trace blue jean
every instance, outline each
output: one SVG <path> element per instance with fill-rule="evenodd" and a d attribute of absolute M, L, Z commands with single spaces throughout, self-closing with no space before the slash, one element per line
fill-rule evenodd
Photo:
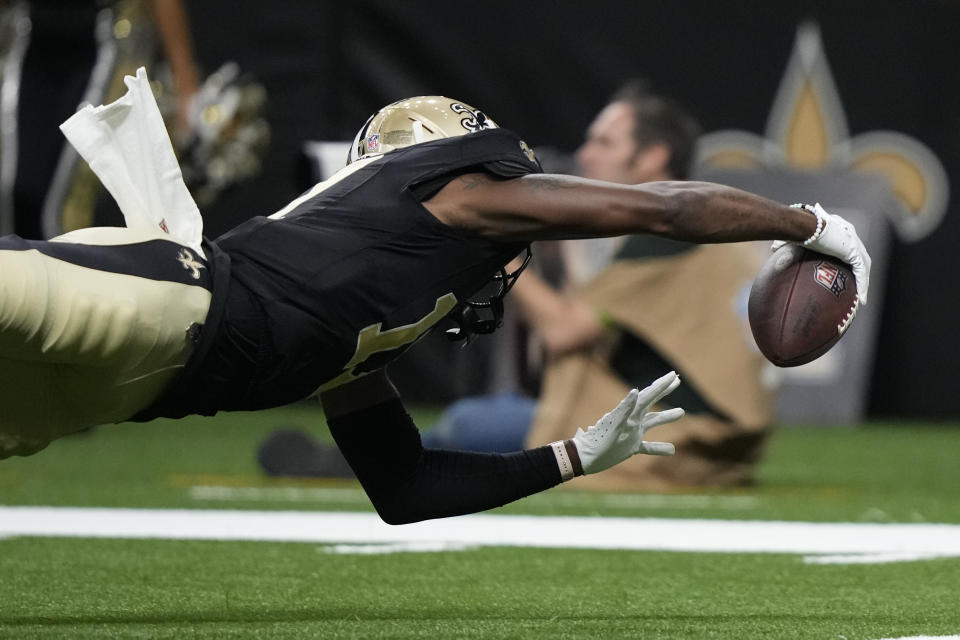
<path fill-rule="evenodd" d="M 532 422 L 537 400 L 515 393 L 502 393 L 491 395 L 472 397 L 457 401 L 445 410 L 434 428 L 423 436 L 424 447 L 503 453 L 524 449 L 524 441 Z"/>

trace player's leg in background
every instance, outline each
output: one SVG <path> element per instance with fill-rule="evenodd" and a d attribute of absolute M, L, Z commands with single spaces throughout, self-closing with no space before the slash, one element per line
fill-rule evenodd
<path fill-rule="evenodd" d="M 423 445 L 428 448 L 436 448 L 505 453 L 522 450 L 526 436 L 532 423 L 536 404 L 535 399 L 516 393 L 503 393 L 486 396 L 476 396 L 457 401 L 446 410 L 433 428 L 423 436 Z"/>

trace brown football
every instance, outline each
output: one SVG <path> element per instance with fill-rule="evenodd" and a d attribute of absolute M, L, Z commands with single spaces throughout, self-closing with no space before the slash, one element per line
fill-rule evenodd
<path fill-rule="evenodd" d="M 763 355 L 774 364 L 781 367 L 798 366 L 809 362 L 824 354 L 836 343 L 852 321 L 856 310 L 856 290 L 854 277 L 849 266 L 835 258 L 814 252 L 795 244 L 786 244 L 773 252 L 758 274 L 751 289 L 748 305 L 749 322 L 756 342 Z"/>

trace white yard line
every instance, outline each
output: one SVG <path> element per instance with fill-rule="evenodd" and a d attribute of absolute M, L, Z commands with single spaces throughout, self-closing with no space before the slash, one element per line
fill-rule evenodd
<path fill-rule="evenodd" d="M 479 514 L 399 526 L 387 526 L 373 513 L 270 511 L 123 509 L 34 507 L 0 507 L 0 537 L 41 536 L 272 541 L 390 545 L 413 545 L 411 550 L 427 548 L 431 545 L 478 546 L 523 546 L 528 547 L 743 553 L 778 553 L 814 556 L 821 565 L 833 557 L 835 563 L 926 559 L 936 557 L 960 557 L 960 525 L 936 524 L 872 524 L 643 518 L 553 517 Z"/>
<path fill-rule="evenodd" d="M 473 546 L 457 543 L 444 542 L 418 543 L 368 544 L 336 544 L 322 547 L 319 549 L 325 553 L 344 555 L 375 555 L 401 553 L 444 552 L 453 551 L 462 551 L 477 548 Z"/>
<path fill-rule="evenodd" d="M 685 511 L 711 509 L 730 511 L 743 511 L 758 508 L 761 502 L 759 497 L 748 495 L 670 494 L 616 494 L 570 493 L 556 492 L 547 496 L 533 496 L 527 499 L 531 504 L 544 503 L 566 507 L 636 509 L 676 509 Z M 266 502 L 360 504 L 368 504 L 369 500 L 361 488 L 303 487 L 244 487 L 217 485 L 197 485 L 189 487 L 187 495 L 199 502 Z"/>

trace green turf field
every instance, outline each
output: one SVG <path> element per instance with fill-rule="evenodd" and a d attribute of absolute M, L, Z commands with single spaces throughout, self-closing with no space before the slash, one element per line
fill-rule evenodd
<path fill-rule="evenodd" d="M 800 555 L 707 553 L 482 547 L 458 551 L 369 554 L 333 554 L 331 544 L 14 537 L 0 540 L 0 638 L 824 638 L 869 639 L 960 634 L 960 558 L 856 565 L 808 565 Z M 778 432 L 760 469 L 756 488 L 663 495 L 596 495 L 554 490 L 501 509 L 504 514 L 624 516 L 631 518 L 703 518 L 829 522 L 959 523 L 960 425 L 872 425 L 863 429 L 784 429 Z M 263 510 L 370 511 L 363 494 L 350 482 L 290 482 L 265 479 L 258 474 L 253 455 L 256 443 L 274 426 L 295 424 L 323 430 L 322 419 L 308 406 L 298 406 L 275 412 L 103 428 L 58 442 L 37 456 L 0 462 L 0 504 L 17 505 Z M 420 424 L 429 424 L 433 414 L 423 410 L 415 413 Z"/>

